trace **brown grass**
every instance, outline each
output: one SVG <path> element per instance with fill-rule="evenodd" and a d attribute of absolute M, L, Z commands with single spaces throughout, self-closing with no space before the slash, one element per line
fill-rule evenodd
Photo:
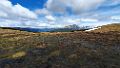
<path fill-rule="evenodd" d="M 110 26 L 105 26 L 102 28 L 94 31 L 88 32 L 67 32 L 49 33 L 32 33 L 15 30 L 4 29 L 0 29 L 0 68 L 120 68 L 120 44 L 120 32 L 117 30 L 119 26 L 114 25 L 111 27 L 115 30 L 109 30 L 107 29 L 111 29 Z"/>

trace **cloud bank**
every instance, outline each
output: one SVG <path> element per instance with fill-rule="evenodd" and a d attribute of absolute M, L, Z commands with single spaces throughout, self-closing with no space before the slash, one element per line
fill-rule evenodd
<path fill-rule="evenodd" d="M 67 13 L 71 10 L 73 13 L 77 14 L 91 10 L 96 9 L 106 0 L 89 0 L 91 1 L 85 0 L 48 0 L 46 4 L 47 9 L 53 12 L 63 13 Z"/>
<path fill-rule="evenodd" d="M 120 0 L 87 0 L 47 0 L 47 1 L 44 5 L 45 7 L 38 9 L 40 8 L 33 10 L 29 10 L 29 9 L 24 7 L 18 3 L 19 4 L 13 5 L 10 0 L 1 0 L 0 5 L 0 26 L 17 27 L 15 26 L 28 27 L 58 27 L 62 27 L 66 25 L 73 24 L 77 24 L 82 26 L 85 25 L 101 25 L 111 23 L 116 23 L 120 22 Z"/>
<path fill-rule="evenodd" d="M 32 11 L 30 11 L 30 10 L 26 8 L 21 6 L 20 4 L 12 5 L 12 3 L 10 1 L 6 0 L 2 0 L 0 3 L 0 19 L 1 23 L 0 21 L 0 26 L 7 26 L 16 25 L 14 26 L 18 25 L 22 25 L 24 21 L 32 20 L 37 19 L 37 14 L 36 14 Z"/>

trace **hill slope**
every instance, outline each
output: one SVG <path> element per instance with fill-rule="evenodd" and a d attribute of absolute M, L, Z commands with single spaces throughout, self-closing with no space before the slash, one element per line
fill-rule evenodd
<path fill-rule="evenodd" d="M 97 30 L 89 32 L 79 32 L 81 31 L 75 32 L 64 32 L 46 33 L 39 33 L 25 32 L 16 30 L 6 29 L 0 29 L 0 68 L 74 68 L 72 67 L 77 68 L 120 68 L 120 32 L 117 30 L 116 29 L 113 31 L 110 30 L 106 32 L 106 29 L 102 29 L 102 33 Z"/>
<path fill-rule="evenodd" d="M 96 30 L 93 31 L 98 32 L 102 32 L 115 31 L 120 31 L 120 23 L 115 23 L 117 24 L 110 24 L 102 26 L 100 26 L 102 27 Z"/>

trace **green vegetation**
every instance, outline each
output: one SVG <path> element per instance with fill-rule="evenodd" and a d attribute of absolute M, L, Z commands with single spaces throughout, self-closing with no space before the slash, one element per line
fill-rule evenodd
<path fill-rule="evenodd" d="M 42 33 L 35 33 L 22 31 L 9 29 L 0 29 L 0 68 L 120 68 L 120 33 L 118 29 L 120 28 L 120 26 L 116 25 L 112 25 L 110 26 L 104 26 L 100 29 L 94 31 L 88 32 L 83 32 L 79 31 L 73 32 L 60 32 L 46 33 L 48 32 Z M 112 27 L 115 30 L 111 30 Z"/>

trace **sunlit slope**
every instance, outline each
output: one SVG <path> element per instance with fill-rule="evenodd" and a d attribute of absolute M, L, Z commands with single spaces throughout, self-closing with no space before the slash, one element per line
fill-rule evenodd
<path fill-rule="evenodd" d="M 111 24 L 100 26 L 102 27 L 93 31 L 97 32 L 102 32 L 115 31 L 119 31 L 120 33 L 120 23 L 116 23 L 118 24 Z"/>

